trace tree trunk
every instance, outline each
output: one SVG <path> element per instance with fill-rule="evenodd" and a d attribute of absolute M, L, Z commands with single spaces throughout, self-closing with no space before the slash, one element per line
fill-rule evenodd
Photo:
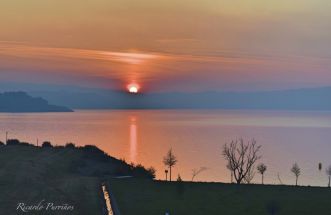
<path fill-rule="evenodd" d="M 239 179 L 235 181 L 237 181 L 237 184 L 241 184 L 241 179 Z"/>
<path fill-rule="evenodd" d="M 329 175 L 329 180 L 328 187 L 330 187 L 330 177 Z"/>
<path fill-rule="evenodd" d="M 262 184 L 264 184 L 264 175 L 262 173 Z"/>
<path fill-rule="evenodd" d="M 298 177 L 296 177 L 296 187 L 297 185 Z"/>
<path fill-rule="evenodd" d="M 171 165 L 169 168 L 170 172 L 169 170 L 170 174 L 170 183 L 172 179 L 172 176 Z"/>

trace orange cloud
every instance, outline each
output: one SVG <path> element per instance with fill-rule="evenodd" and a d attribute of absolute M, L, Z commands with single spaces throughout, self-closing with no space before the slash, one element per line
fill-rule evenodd
<path fill-rule="evenodd" d="M 215 88 L 220 85 L 224 86 L 232 84 L 237 85 L 243 83 L 265 82 L 267 83 L 275 80 L 279 82 L 295 79 L 302 81 L 306 79 L 318 81 L 329 76 L 328 69 L 331 65 L 327 59 L 292 56 L 259 56 L 249 55 L 245 53 L 230 53 L 224 52 L 217 55 L 196 55 L 148 52 L 128 51 L 128 52 L 97 50 L 33 46 L 26 44 L 16 43 L 0 42 L 0 71 L 4 71 L 9 68 L 20 73 L 28 73 L 32 71 L 39 71 L 39 77 L 45 77 L 45 79 L 49 79 L 60 74 L 63 80 L 69 79 L 65 76 L 76 77 L 75 80 L 85 79 L 87 84 L 93 82 L 88 80 L 102 80 L 112 80 L 112 87 L 125 89 L 128 83 L 137 83 L 141 86 L 142 90 L 154 88 L 152 90 L 164 89 L 172 87 L 177 83 L 177 88 L 192 88 L 197 87 L 197 84 L 188 84 L 198 82 L 201 86 Z M 307 71 L 313 71 L 321 77 L 319 77 Z M 114 87 L 114 82 L 118 83 Z"/>
<path fill-rule="evenodd" d="M 31 58 L 51 58 L 55 57 L 64 58 L 69 58 L 90 60 L 94 60 L 113 61 L 131 64 L 139 64 L 143 63 L 148 60 L 152 60 L 160 57 L 159 55 L 153 54 L 142 53 L 122 52 L 116 52 L 96 50 L 77 49 L 67 48 L 58 48 L 30 46 L 26 45 L 9 43 L 0 43 L 0 54 L 5 55 L 18 57 Z"/>

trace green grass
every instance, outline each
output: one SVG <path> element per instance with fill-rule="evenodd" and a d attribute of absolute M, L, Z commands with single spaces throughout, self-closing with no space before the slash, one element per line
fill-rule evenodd
<path fill-rule="evenodd" d="M 280 186 L 272 185 L 268 186 L 258 185 L 242 185 L 215 183 L 191 183 L 187 182 L 179 183 L 174 182 L 172 183 L 167 182 L 127 179 L 110 179 L 111 188 L 114 194 L 122 215 L 134 215 L 138 214 L 151 215 L 164 215 L 167 210 L 172 215 L 185 215 L 189 214 L 196 215 L 256 215 L 271 214 L 271 207 L 277 210 L 277 215 L 296 215 L 331 214 L 331 189 L 326 188 L 306 187 Z"/>
<path fill-rule="evenodd" d="M 82 159 L 82 154 L 70 149 L 66 150 L 46 149 L 41 149 L 33 147 L 23 146 L 2 146 L 0 149 L 0 214 L 21 214 L 16 211 L 17 203 L 22 202 L 29 204 L 35 204 L 44 199 L 47 202 L 53 202 L 57 204 L 67 203 L 75 206 L 75 211 L 68 213 L 61 211 L 54 212 L 49 214 L 101 214 L 102 206 L 102 200 L 100 191 L 100 180 L 96 177 L 88 177 L 77 174 L 72 171 L 76 161 Z M 35 212 L 27 214 L 45 214 L 45 210 L 39 213 Z"/>

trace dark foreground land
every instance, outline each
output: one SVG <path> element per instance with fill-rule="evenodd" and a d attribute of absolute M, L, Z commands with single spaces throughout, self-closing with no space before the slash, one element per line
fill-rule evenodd
<path fill-rule="evenodd" d="M 170 183 L 151 181 L 127 179 L 125 180 L 111 179 L 112 189 L 122 214 L 126 215 L 143 214 L 151 215 L 154 214 L 165 214 L 165 210 L 175 215 L 239 215 L 313 215 L 331 214 L 331 189 L 325 188 L 282 186 L 268 185 L 270 186 L 256 185 L 244 185 L 213 183 L 180 183 L 176 182 Z"/>
<path fill-rule="evenodd" d="M 153 174 L 142 167 L 134 167 L 105 154 L 94 146 L 80 147 L 36 147 L 28 145 L 15 145 L 0 146 L 0 214 L 68 214 L 93 215 L 104 214 L 104 202 L 101 187 L 101 182 L 108 181 L 111 189 L 111 193 L 115 198 L 121 215 L 164 215 L 166 210 L 175 215 L 217 215 L 222 214 L 255 215 L 266 214 L 293 215 L 330 214 L 331 208 L 331 189 L 325 188 L 282 186 L 243 185 L 215 183 L 163 182 L 151 180 Z M 50 202 L 56 205 L 67 204 L 75 206 L 73 211 L 35 211 L 24 213 L 16 210 L 18 203 L 22 202 L 28 204 L 37 204 L 44 199 L 46 203 Z M 132 174 L 133 178 L 119 179 L 113 177 Z"/>
<path fill-rule="evenodd" d="M 10 141 L 13 145 L 0 145 L 0 215 L 27 214 L 59 214 L 100 215 L 104 213 L 105 204 L 101 186 L 107 177 L 126 175 L 131 175 L 137 178 L 144 178 L 147 180 L 153 176 L 142 167 L 129 165 L 123 161 L 110 157 L 94 146 L 87 146 L 79 148 L 70 146 L 66 147 L 37 147 L 22 143 L 18 145 L 17 141 Z M 39 211 L 35 209 L 24 213 L 17 209 L 19 203 L 24 203 L 27 205 L 38 205 L 39 201 L 44 201 L 40 204 L 46 207 L 48 203 L 54 203 L 54 206 L 62 206 L 66 204 L 74 206 L 74 210 L 45 210 L 45 207 Z"/>

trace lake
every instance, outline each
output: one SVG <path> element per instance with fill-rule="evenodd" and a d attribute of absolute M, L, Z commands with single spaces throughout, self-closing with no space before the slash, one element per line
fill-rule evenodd
<path fill-rule="evenodd" d="M 326 166 L 331 165 L 331 112 L 248 111 L 200 110 L 129 110 L 79 111 L 72 113 L 42 113 L 16 114 L 0 113 L 0 140 L 5 141 L 5 132 L 9 131 L 9 138 L 16 138 L 36 144 L 46 140 L 51 141 L 53 145 L 62 145 L 70 141 L 78 145 L 93 144 L 115 157 L 124 159 L 128 162 L 140 163 L 148 167 L 153 166 L 157 171 L 157 179 L 165 179 L 164 168 L 162 160 L 168 149 L 172 148 L 179 161 L 173 171 L 173 179 L 176 179 L 179 173 L 184 180 L 191 180 L 192 169 L 203 167 L 208 169 L 195 178 L 199 181 L 215 181 L 230 182 L 230 174 L 226 167 L 226 163 L 222 155 L 222 148 L 224 144 L 241 137 L 247 140 L 255 138 L 258 144 L 262 145 L 261 151 L 262 157 L 261 162 L 265 163 L 268 167 L 265 177 L 265 183 L 274 184 L 279 184 L 280 180 L 286 184 L 295 184 L 295 178 L 289 170 L 294 162 L 299 163 L 302 173 L 299 179 L 299 185 L 326 186 L 328 181 L 325 171 Z M 260 183 L 262 177 L 256 172 L 253 182 Z M 324 165 L 322 171 L 317 170 L 319 161 Z"/>

